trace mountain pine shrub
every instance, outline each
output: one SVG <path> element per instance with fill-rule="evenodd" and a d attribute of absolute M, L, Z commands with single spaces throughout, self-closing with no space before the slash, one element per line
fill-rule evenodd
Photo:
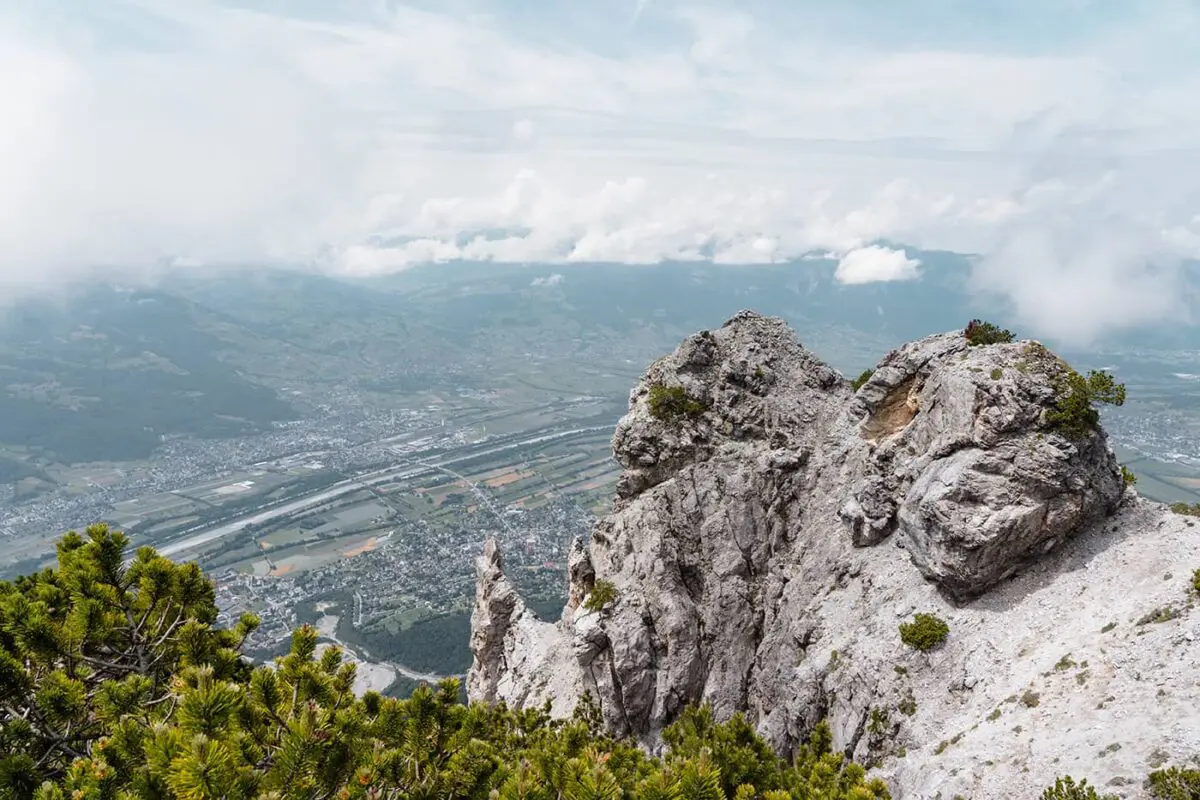
<path fill-rule="evenodd" d="M 970 346 L 979 346 L 1003 343 L 1010 343 L 1014 341 L 1015 337 L 1013 333 L 1006 329 L 1002 329 L 992 323 L 976 319 L 972 319 L 964 330 L 964 335 Z"/>
<path fill-rule="evenodd" d="M 1147 782 L 1151 797 L 1161 800 L 1195 800 L 1200 797 L 1200 770 L 1174 767 L 1152 771 Z"/>
<path fill-rule="evenodd" d="M 1137 476 L 1126 465 L 1122 464 L 1121 467 L 1121 471 L 1124 487 L 1133 487 L 1137 482 Z"/>
<path fill-rule="evenodd" d="M 698 417 L 706 411 L 707 407 L 704 403 L 689 396 L 683 386 L 670 386 L 660 383 L 654 383 L 649 390 L 648 404 L 651 416 L 664 422 L 670 423 L 679 422 L 685 419 Z"/>
<path fill-rule="evenodd" d="M 317 655 L 318 633 L 309 625 L 294 631 L 290 653 L 255 669 L 239 652 L 256 619 L 247 616 L 231 630 L 217 629 L 212 586 L 194 564 L 177 565 L 144 547 L 126 564 L 124 535 L 95 525 L 82 536 L 70 533 L 59 543 L 57 568 L 0 585 L 0 797 L 45 800 L 193 800 L 418 798 L 422 800 L 551 800 L 555 798 L 684 798 L 699 800 L 800 800 L 883 800 L 890 795 L 881 780 L 868 780 L 862 767 L 833 752 L 831 731 L 821 723 L 792 759 L 779 758 L 741 715 L 718 725 L 710 708 L 689 708 L 662 735 L 669 748 L 662 757 L 650 757 L 632 741 L 614 738 L 603 730 L 595 702 L 582 701 L 575 719 L 551 720 L 548 708 L 513 710 L 502 704 L 462 705 L 457 680 L 418 687 L 407 700 L 352 692 L 356 667 L 334 646 Z"/>
<path fill-rule="evenodd" d="M 902 643 L 921 651 L 929 651 L 943 642 L 949 633 L 950 629 L 947 623 L 935 615 L 924 613 L 917 613 L 912 622 L 899 624 L 899 632 Z"/>
<path fill-rule="evenodd" d="M 1056 779 L 1055 785 L 1044 790 L 1041 796 L 1041 800 L 1118 800 L 1117 795 L 1098 795 L 1096 789 L 1088 784 L 1087 780 L 1083 779 L 1077 783 L 1071 776 L 1064 776 Z"/>
<path fill-rule="evenodd" d="M 583 604 L 585 609 L 596 612 L 601 610 L 616 599 L 617 593 L 615 586 L 611 581 L 603 580 L 597 580 L 594 585 Z"/>
<path fill-rule="evenodd" d="M 0 773 L 8 778 L 8 786 L 64 777 L 73 763 L 104 743 L 123 742 L 133 736 L 132 729 L 150 725 L 162 709 L 174 707 L 175 689 L 183 671 L 202 669 L 215 681 L 245 681 L 250 677 L 250 664 L 240 658 L 240 647 L 259 622 L 253 615 L 244 615 L 232 631 L 213 628 L 218 613 L 212 586 L 195 563 L 176 565 L 148 548 L 140 548 L 130 564 L 125 564 L 127 537 L 97 524 L 81 534 L 70 532 L 57 545 L 58 568 L 0 584 Z M 107 761 L 108 767 L 120 774 L 120 762 Z"/>
<path fill-rule="evenodd" d="M 854 391 L 858 391 L 874 374 L 875 370 L 873 368 L 869 369 L 866 369 L 851 381 L 851 386 Z"/>
<path fill-rule="evenodd" d="M 1120 406 L 1126 401 L 1126 390 L 1124 384 L 1117 384 L 1110 373 L 1094 370 L 1090 371 L 1086 378 L 1070 367 L 1066 367 L 1065 371 L 1056 382 L 1057 399 L 1054 407 L 1047 415 L 1046 420 L 1050 427 L 1069 439 L 1084 439 L 1099 428 L 1100 415 L 1094 404 L 1098 402 Z"/>

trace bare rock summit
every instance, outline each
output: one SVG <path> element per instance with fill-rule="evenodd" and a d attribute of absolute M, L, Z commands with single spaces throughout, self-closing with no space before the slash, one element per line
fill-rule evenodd
<path fill-rule="evenodd" d="M 1195 637 L 1180 634 L 1169 659 L 1146 656 L 1135 639 L 1136 621 L 1151 609 L 1186 597 L 1182 565 L 1175 581 L 1163 580 L 1163 564 L 1189 559 L 1196 541 L 1182 519 L 1128 491 L 1102 429 L 1067 437 L 1051 421 L 1070 368 L 1035 341 L 971 346 L 960 332 L 930 336 L 890 352 L 856 393 L 840 374 L 803 348 L 783 321 L 742 311 L 718 330 L 696 333 L 647 370 L 613 436 L 613 453 L 623 468 L 612 513 L 594 526 L 587 548 L 577 541 L 570 558 L 568 601 L 558 622 L 538 620 L 507 581 L 494 541 L 480 558 L 468 690 L 471 700 L 535 706 L 549 699 L 554 714 L 566 715 L 590 692 L 611 729 L 657 747 L 661 731 L 689 704 L 710 703 L 720 718 L 744 711 L 773 746 L 789 753 L 822 718 L 830 721 L 837 747 L 878 771 L 898 798 L 1034 796 L 1057 775 L 1071 771 L 1097 782 L 1144 776 L 1150 752 L 1200 744 L 1200 721 L 1171 702 L 1145 702 L 1146 681 L 1186 664 L 1189 702 L 1198 699 Z M 897 626 L 922 610 L 947 620 L 952 630 L 943 645 L 925 654 L 901 644 Z M 1170 629 L 1157 625 L 1140 631 L 1155 645 Z M 1066 681 L 1055 668 L 1066 652 L 1074 666 Z M 586 602 L 600 587 L 613 598 L 604 604 Z"/>

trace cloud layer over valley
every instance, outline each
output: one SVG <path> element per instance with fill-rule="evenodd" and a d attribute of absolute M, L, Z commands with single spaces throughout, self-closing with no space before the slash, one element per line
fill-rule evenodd
<path fill-rule="evenodd" d="M 175 265 L 274 262 L 312 265 L 341 274 L 372 275 L 433 261 L 773 263 L 830 251 L 842 282 L 921 280 L 919 260 L 896 245 L 978 253 L 973 285 L 1013 301 L 1020 322 L 1043 334 L 1084 341 L 1109 326 L 1189 319 L 1182 263 L 1200 254 L 1200 11 L 1187 0 L 1132 4 L 1093 0 L 1013 1 L 1000 16 L 978 4 L 754 1 L 736 4 L 653 0 L 449 0 L 422 2 L 279 0 L 58 0 L 42 3 L 0 1 L 0 291 Z"/>

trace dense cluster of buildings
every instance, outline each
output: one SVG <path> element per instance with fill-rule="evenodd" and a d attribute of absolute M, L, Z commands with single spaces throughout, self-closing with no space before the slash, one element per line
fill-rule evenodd
<path fill-rule="evenodd" d="M 46 531 L 65 531 L 89 521 L 108 519 L 115 504 L 164 492 L 185 490 L 198 483 L 261 464 L 272 462 L 299 452 L 320 452 L 325 466 L 348 471 L 384 463 L 395 456 L 385 440 L 425 429 L 437 429 L 437 439 L 456 440 L 457 428 L 441 428 L 442 412 L 436 409 L 401 411 L 378 410 L 364 405 L 349 391 L 346 398 L 330 397 L 301 419 L 277 424 L 271 431 L 236 439 L 207 440 L 188 437 L 166 438 L 147 464 L 117 471 L 116 477 L 92 483 L 83 478 L 23 504 L 11 504 L 0 497 L 0 537 L 45 536 Z M 112 472 L 98 466 L 97 472 Z M 0 486 L 11 494 L 12 487 Z"/>
<path fill-rule="evenodd" d="M 421 521 L 401 524 L 376 549 L 319 566 L 296 575 L 266 576 L 226 571 L 214 575 L 223 623 L 233 622 L 242 611 L 254 611 L 262 622 L 250 645 L 257 650 L 280 649 L 300 621 L 297 611 L 332 596 L 350 597 L 354 627 L 369 626 L 387 617 L 402 614 L 427 616 L 464 611 L 474 598 L 475 560 L 487 536 L 496 536 L 504 552 L 507 571 L 526 597 L 562 597 L 565 593 L 565 559 L 573 537 L 587 535 L 594 518 L 571 502 L 562 500 L 534 509 L 504 508 L 505 525 L 484 517 L 479 528 L 435 526 Z"/>
<path fill-rule="evenodd" d="M 1176 462 L 1200 469 L 1200 424 L 1194 415 L 1173 410 L 1133 413 L 1109 413 L 1104 420 L 1105 427 L 1113 441 L 1132 448 L 1161 460 Z"/>

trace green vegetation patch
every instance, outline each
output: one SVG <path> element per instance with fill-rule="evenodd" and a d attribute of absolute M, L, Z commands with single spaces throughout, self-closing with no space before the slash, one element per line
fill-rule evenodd
<path fill-rule="evenodd" d="M 912 622 L 900 624 L 899 629 L 901 641 L 906 645 L 914 648 L 923 652 L 933 649 L 944 641 L 950 630 L 949 625 L 943 620 L 933 614 L 917 613 Z"/>
<path fill-rule="evenodd" d="M 598 612 L 617 599 L 617 591 L 614 584 L 610 581 L 604 580 L 598 580 L 584 602 L 584 608 L 590 611 Z"/>
<path fill-rule="evenodd" d="M 650 414 L 655 418 L 665 422 L 677 422 L 698 417 L 708 409 L 706 404 L 688 395 L 685 389 L 681 386 L 670 386 L 660 383 L 655 383 L 650 387 L 648 402 Z"/>
<path fill-rule="evenodd" d="M 964 331 L 964 335 L 971 346 L 979 346 L 1013 342 L 1015 338 L 1014 334 L 1009 330 L 1000 328 L 995 324 L 973 318 L 968 324 Z"/>
<path fill-rule="evenodd" d="M 1056 388 L 1058 395 L 1055 406 L 1047 415 L 1046 420 L 1050 427 L 1069 439 L 1083 439 L 1098 430 L 1100 415 L 1094 404 L 1098 402 L 1119 406 L 1124 404 L 1126 397 L 1125 385 L 1116 383 L 1111 373 L 1093 370 L 1085 377 L 1068 366 L 1065 373 L 1057 382 Z"/>
<path fill-rule="evenodd" d="M 1168 605 L 1154 609 L 1142 617 L 1137 622 L 1138 627 L 1150 624 L 1158 624 L 1168 622 L 1177 618 L 1181 615 L 1177 608 Z"/>
<path fill-rule="evenodd" d="M 1200 797 L 1200 770 L 1175 767 L 1154 771 L 1149 774 L 1148 784 L 1150 795 L 1158 800 L 1193 800 Z"/>
<path fill-rule="evenodd" d="M 882 736 L 888 731 L 889 725 L 889 715 L 886 708 L 874 707 L 870 710 L 869 721 L 867 728 L 870 733 L 877 736 Z"/>
<path fill-rule="evenodd" d="M 851 386 L 854 391 L 856 391 L 862 387 L 873 375 L 875 371 L 873 367 L 865 370 L 851 381 Z"/>
<path fill-rule="evenodd" d="M 1118 800 L 1117 795 L 1098 795 L 1096 789 L 1088 784 L 1086 779 L 1076 782 L 1070 775 L 1057 778 L 1054 786 L 1046 788 L 1041 795 L 1041 800 Z"/>
<path fill-rule="evenodd" d="M 1200 502 L 1189 504 L 1185 502 L 1177 502 L 1170 505 L 1171 511 L 1177 514 L 1188 516 L 1193 516 L 1200 517 Z"/>
<path fill-rule="evenodd" d="M 1148 796 L 1157 800 L 1194 800 L 1200 797 L 1200 770 L 1188 768 L 1171 767 L 1166 769 L 1155 769 L 1149 774 L 1144 787 L 1148 792 Z M 1085 779 L 1077 782 L 1068 775 L 1056 779 L 1055 785 L 1044 790 L 1040 800 L 1118 800 L 1119 796 L 1114 794 L 1100 795 Z M 1120 745 L 1111 745 L 1100 752 L 1102 756 L 1120 749 Z M 1126 779 L 1123 783 L 1128 784 L 1133 782 Z M 1152 761 L 1163 760 L 1156 756 Z"/>
<path fill-rule="evenodd" d="M 1121 469 L 1122 478 L 1124 486 L 1131 487 L 1137 483 L 1137 476 L 1126 465 L 1122 464 Z"/>
<path fill-rule="evenodd" d="M 1077 666 L 1076 662 L 1071 658 L 1070 654 L 1066 654 L 1058 661 L 1054 667 L 1055 671 L 1064 671 Z"/>
<path fill-rule="evenodd" d="M 1050 379 L 1056 395 L 1054 405 L 1046 415 L 1046 426 L 1069 439 L 1083 439 L 1098 431 L 1100 416 L 1095 404 L 1101 403 L 1119 406 L 1124 404 L 1126 397 L 1126 385 L 1117 382 L 1109 372 L 1091 369 L 1085 377 L 1038 342 L 1028 342 L 1023 349 L 1028 360 L 1022 371 L 1031 368 Z"/>

